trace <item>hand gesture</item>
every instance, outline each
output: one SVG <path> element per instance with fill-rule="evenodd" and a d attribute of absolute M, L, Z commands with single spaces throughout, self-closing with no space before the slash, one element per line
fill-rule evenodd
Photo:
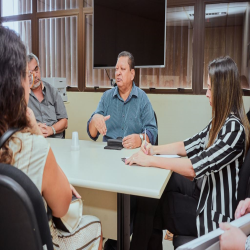
<path fill-rule="evenodd" d="M 133 135 L 129 135 L 125 137 L 124 136 L 122 143 L 124 148 L 128 149 L 132 149 L 140 147 L 141 143 L 141 140 L 139 134 L 131 134 Z"/>
<path fill-rule="evenodd" d="M 244 215 L 248 213 L 250 213 L 250 199 L 248 198 L 247 198 L 244 200 L 239 202 L 239 203 L 235 212 L 235 219 L 237 219 Z"/>
<path fill-rule="evenodd" d="M 101 115 L 99 114 L 95 114 L 92 119 L 93 122 L 95 127 L 99 133 L 103 135 L 103 136 L 106 135 L 107 131 L 106 124 L 105 122 L 109 119 L 110 119 L 110 115 L 106 116 Z"/>
<path fill-rule="evenodd" d="M 220 249 L 223 250 L 232 250 L 245 249 L 246 236 L 239 228 L 235 227 L 228 223 L 220 223 L 220 228 L 225 231 L 224 232 L 219 238 L 220 238 Z"/>
<path fill-rule="evenodd" d="M 146 143 L 144 140 L 141 146 L 141 149 L 144 154 L 149 155 L 155 155 L 155 152 L 154 152 L 152 144 L 151 144 L 146 141 Z"/>

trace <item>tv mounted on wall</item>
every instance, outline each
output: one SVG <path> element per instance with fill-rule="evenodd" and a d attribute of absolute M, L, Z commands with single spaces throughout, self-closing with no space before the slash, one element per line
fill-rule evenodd
<path fill-rule="evenodd" d="M 94 0 L 94 28 L 93 39 L 94 43 L 93 50 L 93 68 L 113 68 L 116 64 L 118 54 L 123 51 L 129 51 L 134 55 L 136 68 L 152 67 L 157 68 L 165 66 L 166 27 L 166 12 L 167 0 Z"/>

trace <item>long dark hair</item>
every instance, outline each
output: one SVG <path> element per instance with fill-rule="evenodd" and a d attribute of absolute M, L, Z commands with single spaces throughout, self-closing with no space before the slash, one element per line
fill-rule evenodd
<path fill-rule="evenodd" d="M 226 119 L 232 111 L 241 121 L 245 129 L 246 151 L 249 147 L 249 135 L 250 127 L 245 111 L 243 103 L 242 93 L 239 76 L 238 69 L 236 63 L 229 56 L 216 59 L 209 64 L 208 70 L 211 83 L 212 99 L 212 115 L 213 119 L 209 138 L 208 147 L 212 145 L 224 123 Z"/>
<path fill-rule="evenodd" d="M 24 128 L 28 126 L 28 121 L 26 115 L 27 104 L 25 100 L 25 96 L 24 89 L 22 85 L 22 80 L 26 78 L 26 69 L 27 65 L 26 56 L 26 49 L 19 36 L 13 31 L 0 25 L 0 137 L 10 128 Z M 12 159 L 12 151 L 8 148 L 8 143 L 4 143 L 6 144 L 0 149 L 0 162 L 10 163 Z"/>

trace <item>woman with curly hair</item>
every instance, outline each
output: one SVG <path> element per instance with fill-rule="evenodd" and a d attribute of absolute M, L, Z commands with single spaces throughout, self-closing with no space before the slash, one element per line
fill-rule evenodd
<path fill-rule="evenodd" d="M 16 167 L 22 171 L 34 182 L 44 199 L 46 205 L 51 208 L 53 216 L 58 217 L 62 217 L 67 213 L 72 197 L 72 192 L 79 197 L 79 195 L 76 191 L 69 183 L 65 175 L 57 163 L 49 144 L 42 135 L 32 111 L 27 105 L 29 99 L 30 83 L 32 76 L 28 69 L 26 58 L 26 49 L 19 36 L 14 32 L 0 25 L 0 137 L 10 128 L 18 128 L 19 130 L 10 137 L 0 149 L 0 162 L 10 164 Z M 52 222 L 49 223 L 51 232 L 54 249 L 76 249 L 84 247 L 87 249 L 101 249 L 102 242 L 100 221 L 95 216 L 83 216 L 77 229 L 70 233 L 63 232 L 57 229 Z"/>

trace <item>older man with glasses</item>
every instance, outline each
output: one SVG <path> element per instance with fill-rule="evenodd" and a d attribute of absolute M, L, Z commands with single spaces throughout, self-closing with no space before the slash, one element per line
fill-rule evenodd
<path fill-rule="evenodd" d="M 67 128 L 68 122 L 68 118 L 66 110 L 62 99 L 59 93 L 54 87 L 47 83 L 41 80 L 41 76 L 38 57 L 32 53 L 28 55 L 28 62 L 30 85 L 30 96 L 28 104 L 28 107 L 32 109 L 34 113 L 40 129 L 45 137 L 63 138 L 63 131 Z"/>

